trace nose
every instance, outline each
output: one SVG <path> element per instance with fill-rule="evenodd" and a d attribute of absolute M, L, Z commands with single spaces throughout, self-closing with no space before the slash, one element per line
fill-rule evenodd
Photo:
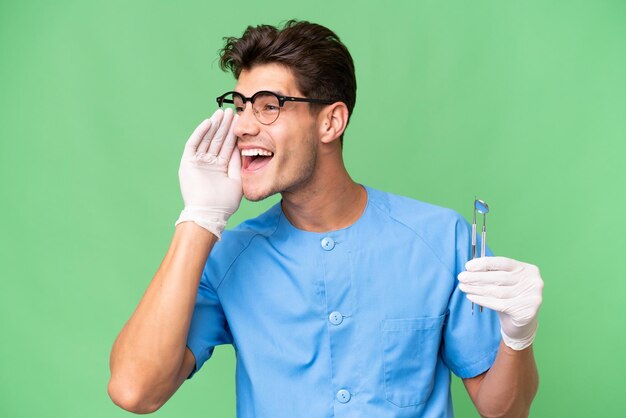
<path fill-rule="evenodd" d="M 237 123 L 234 129 L 234 133 L 237 137 L 252 136 L 256 136 L 259 132 L 259 123 L 256 119 L 251 103 L 245 103 L 243 111 L 239 113 L 239 118 Z"/>

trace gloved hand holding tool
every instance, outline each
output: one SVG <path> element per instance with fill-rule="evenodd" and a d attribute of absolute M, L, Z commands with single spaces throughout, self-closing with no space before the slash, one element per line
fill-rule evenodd
<path fill-rule="evenodd" d="M 509 347 L 515 350 L 521 350 L 531 345 L 535 337 L 537 326 L 537 316 L 542 300 L 543 282 L 539 270 L 536 266 L 504 257 L 482 257 L 468 261 L 465 266 L 466 270 L 458 275 L 460 290 L 466 293 L 468 299 L 474 303 L 489 308 L 498 312 L 501 325 L 501 332 L 504 343 Z"/>
<path fill-rule="evenodd" d="M 240 175 L 241 159 L 236 143 L 237 138 L 233 132 L 238 116 L 233 114 L 231 108 L 224 111 L 218 109 L 209 120 L 204 120 L 193 132 L 186 144 L 179 168 L 179 180 L 185 207 L 176 223 L 191 221 L 211 232 L 219 239 L 228 219 L 239 207 L 243 195 Z"/>

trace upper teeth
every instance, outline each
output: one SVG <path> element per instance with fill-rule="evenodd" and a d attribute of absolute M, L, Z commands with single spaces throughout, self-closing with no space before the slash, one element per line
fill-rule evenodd
<path fill-rule="evenodd" d="M 259 155 L 266 156 L 271 156 L 274 154 L 271 152 L 266 150 L 260 149 L 243 149 L 245 150 L 241 150 L 241 155 L 244 156 L 255 156 Z"/>

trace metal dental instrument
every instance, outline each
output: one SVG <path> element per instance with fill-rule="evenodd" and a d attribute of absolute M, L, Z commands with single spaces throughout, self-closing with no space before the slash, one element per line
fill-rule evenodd
<path fill-rule="evenodd" d="M 477 212 L 483 215 L 483 222 L 481 234 L 481 250 L 480 257 L 484 257 L 486 254 L 486 214 L 489 213 L 489 207 L 485 201 L 474 198 L 474 204 L 473 220 L 472 229 L 472 259 L 476 258 L 476 214 Z M 474 304 L 472 301 L 472 316 L 474 312 Z M 483 311 L 483 307 L 481 305 L 479 308 L 481 313 Z"/>

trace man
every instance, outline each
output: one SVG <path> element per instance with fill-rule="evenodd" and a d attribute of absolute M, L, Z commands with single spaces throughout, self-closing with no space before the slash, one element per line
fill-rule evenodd
<path fill-rule="evenodd" d="M 269 26 L 249 27 L 241 38 L 229 38 L 221 54 L 222 69 L 230 69 L 238 80 L 234 90 L 217 98 L 221 109 L 198 126 L 185 146 L 179 173 L 185 207 L 178 221 L 170 249 L 140 303 L 112 347 L 109 393 L 114 402 L 127 410 L 144 413 L 158 409 L 209 358 L 217 344 L 234 344 L 237 356 L 237 409 L 239 417 L 451 417 L 450 370 L 461 377 L 481 416 L 526 416 L 537 388 L 538 377 L 532 351 L 543 284 L 536 267 L 500 256 L 470 260 L 470 235 L 467 223 L 456 212 L 360 186 L 351 179 L 342 161 L 342 139 L 357 97 L 354 69 L 350 54 L 334 33 L 320 25 L 291 21 L 281 30 Z M 260 200 L 279 192 L 283 200 L 262 215 L 223 233 L 228 217 L 238 209 L 243 194 L 250 201 Z M 472 302 L 487 308 L 472 313 Z"/>

